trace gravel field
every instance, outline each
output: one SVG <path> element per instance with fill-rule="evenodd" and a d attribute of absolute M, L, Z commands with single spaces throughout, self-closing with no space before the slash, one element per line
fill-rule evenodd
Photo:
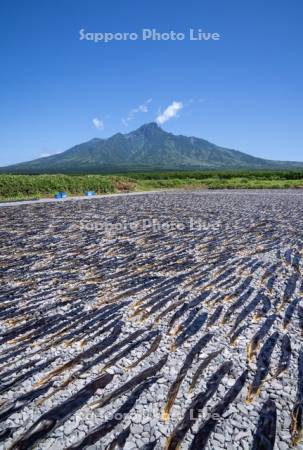
<path fill-rule="evenodd" d="M 302 258 L 303 252 L 303 194 L 299 191 L 202 191 L 164 192 L 63 202 L 4 206 L 0 208 L 1 226 L 0 379 L 0 449 L 98 449 L 117 450 L 186 449 L 195 450 L 302 449 L 303 409 L 303 300 Z"/>

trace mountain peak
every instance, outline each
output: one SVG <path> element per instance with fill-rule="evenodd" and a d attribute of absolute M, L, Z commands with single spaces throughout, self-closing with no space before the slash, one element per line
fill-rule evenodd
<path fill-rule="evenodd" d="M 65 152 L 29 162 L 1 168 L 0 172 L 15 173 L 66 173 L 70 172 L 95 173 L 138 171 L 174 170 L 247 169 L 260 169 L 302 167 L 302 163 L 276 162 L 254 157 L 238 151 L 221 147 L 202 139 L 173 134 L 165 131 L 155 122 L 149 122 L 126 134 L 118 133 L 106 139 L 96 138 L 92 140 L 75 146 Z"/>
<path fill-rule="evenodd" d="M 155 122 L 150 122 L 142 125 L 139 129 L 160 129 L 160 127 L 157 122 L 153 121 Z"/>
<path fill-rule="evenodd" d="M 147 132 L 163 131 L 160 127 L 156 122 L 151 122 L 149 123 L 143 124 L 143 125 L 139 127 L 136 131 Z"/>

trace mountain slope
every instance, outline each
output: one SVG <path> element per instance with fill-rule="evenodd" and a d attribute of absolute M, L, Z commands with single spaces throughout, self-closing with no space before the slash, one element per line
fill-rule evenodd
<path fill-rule="evenodd" d="M 65 173 L 72 172 L 93 173 L 130 171 L 141 170 L 172 170 L 235 169 L 273 169 L 299 167 L 303 167 L 303 163 L 272 161 L 254 157 L 238 151 L 221 147 L 199 138 L 171 134 L 163 130 L 155 123 L 151 123 L 142 126 L 136 130 L 127 134 L 118 133 L 107 139 L 94 139 L 76 146 L 59 154 L 41 158 L 31 161 L 0 168 L 0 172 L 21 173 Z"/>

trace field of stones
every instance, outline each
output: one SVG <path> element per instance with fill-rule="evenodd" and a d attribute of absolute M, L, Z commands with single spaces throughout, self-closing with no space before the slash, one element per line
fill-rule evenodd
<path fill-rule="evenodd" d="M 1 270 L 0 319 L 0 449 L 11 450 L 39 449 L 174 450 L 236 450 L 303 449 L 303 286 L 302 271 L 303 241 L 303 195 L 299 190 L 221 191 L 193 190 L 122 196 L 52 203 L 6 206 L 0 208 Z"/>

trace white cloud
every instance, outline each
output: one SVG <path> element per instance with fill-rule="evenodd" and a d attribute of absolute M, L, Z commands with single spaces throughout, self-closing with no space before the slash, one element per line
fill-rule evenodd
<path fill-rule="evenodd" d="M 97 118 L 93 118 L 93 121 L 92 119 L 93 124 L 95 127 L 96 128 L 99 130 L 103 130 L 104 128 L 104 122 L 101 120 Z"/>
<path fill-rule="evenodd" d="M 126 119 L 122 118 L 121 120 L 123 125 L 126 127 L 128 126 L 128 123 Z"/>
<path fill-rule="evenodd" d="M 162 114 L 158 115 L 157 119 L 156 117 L 156 122 L 160 125 L 164 124 L 166 122 L 177 115 L 178 111 L 180 111 L 183 107 L 183 103 L 181 102 L 173 101 L 172 104 L 167 107 Z"/>
<path fill-rule="evenodd" d="M 47 157 L 52 155 L 49 153 L 43 153 L 39 155 L 41 156 L 39 157 Z"/>
<path fill-rule="evenodd" d="M 148 106 L 152 101 L 152 99 L 150 98 L 137 107 L 130 110 L 128 113 L 127 117 L 121 119 L 122 123 L 125 127 L 127 127 L 129 123 L 137 113 L 147 113 L 148 111 Z"/>

